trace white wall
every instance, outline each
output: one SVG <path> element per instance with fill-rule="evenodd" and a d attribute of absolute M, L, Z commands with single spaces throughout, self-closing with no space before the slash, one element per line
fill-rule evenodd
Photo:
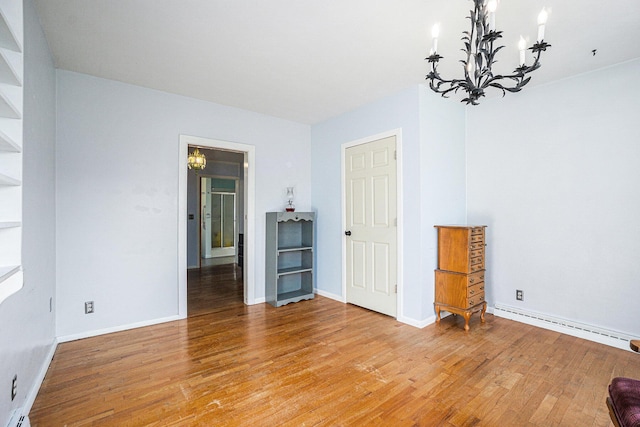
<path fill-rule="evenodd" d="M 636 84 L 640 71 L 640 59 L 623 64 L 539 87 L 526 88 L 522 93 L 489 100 L 467 112 L 468 214 L 469 222 L 487 223 L 487 295 L 490 305 L 500 303 L 630 334 L 640 337 L 640 311 L 636 306 L 640 275 L 640 227 L 637 220 L 640 207 L 640 147 L 637 124 L 640 113 L 640 87 Z M 524 290 L 524 302 L 515 302 L 515 288 Z"/>
<path fill-rule="evenodd" d="M 420 222 L 422 226 L 421 241 L 422 246 L 420 263 L 424 284 L 421 297 L 422 319 L 434 319 L 434 309 L 435 279 L 434 270 L 437 266 L 437 233 L 434 225 L 466 224 L 466 180 L 465 157 L 465 107 L 456 99 L 445 99 L 434 93 L 426 86 L 420 85 L 420 123 L 421 127 L 420 178 L 420 191 L 417 195 L 420 199 Z"/>
<path fill-rule="evenodd" d="M 312 193 L 314 210 L 318 210 L 317 225 L 317 286 L 320 291 L 342 297 L 342 222 L 340 157 L 342 144 L 400 128 L 402 132 L 402 168 L 403 216 L 397 220 L 403 224 L 403 257 L 400 261 L 404 276 L 402 310 L 398 315 L 400 320 L 419 325 L 433 316 L 433 270 L 435 266 L 432 247 L 433 225 L 436 218 L 455 223 L 464 218 L 464 135 L 461 130 L 451 131 L 457 127 L 464 128 L 464 108 L 454 103 L 441 106 L 442 101 L 418 85 L 312 127 Z M 425 261 L 425 247 L 429 256 Z M 443 169 L 447 174 L 436 173 Z M 453 198 L 448 193 L 456 193 Z"/>
<path fill-rule="evenodd" d="M 54 158 L 55 130 L 55 70 L 32 1 L 28 0 L 24 2 L 24 132 L 23 165 L 23 262 L 25 283 L 23 289 L 0 304 L 0 381 L 0 425 L 5 426 L 14 409 L 30 405 L 39 386 L 40 376 L 48 363 L 48 355 L 54 341 L 54 313 L 49 311 L 49 298 L 54 296 L 55 260 L 55 209 L 54 186 L 55 177 Z M 18 375 L 18 393 L 16 399 L 11 403 L 9 390 L 14 374 Z"/>
<path fill-rule="evenodd" d="M 256 149 L 256 222 L 255 297 L 264 298 L 264 212 L 282 209 L 282 193 L 289 184 L 298 188 L 296 200 L 299 210 L 310 209 L 310 130 L 308 126 L 224 106 L 80 74 L 58 70 L 57 75 L 58 102 L 57 169 L 57 298 L 58 302 L 57 331 L 59 336 L 68 337 L 176 316 L 178 312 L 178 177 L 179 135 L 183 134 L 254 145 Z M 84 301 L 95 300 L 95 314 L 84 315 Z"/>

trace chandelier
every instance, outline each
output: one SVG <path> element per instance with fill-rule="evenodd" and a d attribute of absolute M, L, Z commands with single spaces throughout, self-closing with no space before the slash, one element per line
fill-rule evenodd
<path fill-rule="evenodd" d="M 544 41 L 544 32 L 548 14 L 544 8 L 538 16 L 538 31 L 537 42 L 528 49 L 533 52 L 534 60 L 532 65 L 526 65 L 526 40 L 521 36 L 518 46 L 519 50 L 519 66 L 509 75 L 494 74 L 492 67 L 497 61 L 494 56 L 505 46 L 495 46 L 496 41 L 502 37 L 502 31 L 496 31 L 495 24 L 495 13 L 497 6 L 497 0 L 474 0 L 475 7 L 470 12 L 471 30 L 463 32 L 464 51 L 467 59 L 460 60 L 464 67 L 464 78 L 449 80 L 442 78 L 437 69 L 438 63 L 443 57 L 438 54 L 437 48 L 439 32 L 439 24 L 435 25 L 432 30 L 433 44 L 430 54 L 426 59 L 431 66 L 431 70 L 426 77 L 432 90 L 446 98 L 451 92 L 456 93 L 461 89 L 467 92 L 467 97 L 461 101 L 473 105 L 478 105 L 480 98 L 485 96 L 485 90 L 490 87 L 502 90 L 503 97 L 507 92 L 518 92 L 530 81 L 531 77 L 527 75 L 540 67 L 540 60 L 541 53 L 552 46 Z"/>
<path fill-rule="evenodd" d="M 193 169 L 197 171 L 202 170 L 206 167 L 206 159 L 205 155 L 200 153 L 197 147 L 193 152 L 188 155 L 188 168 Z"/>

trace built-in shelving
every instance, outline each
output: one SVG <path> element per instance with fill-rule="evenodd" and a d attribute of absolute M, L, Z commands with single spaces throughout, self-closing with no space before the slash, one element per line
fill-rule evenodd
<path fill-rule="evenodd" d="M 0 119 L 0 155 L 3 159 L 0 163 L 0 187 L 15 187 L 0 191 L 0 266 L 0 304 L 23 287 L 23 273 L 21 265 L 22 241 L 22 179 L 22 134 L 23 74 L 22 36 L 23 30 L 23 3 L 18 0 L 0 4 Z"/>

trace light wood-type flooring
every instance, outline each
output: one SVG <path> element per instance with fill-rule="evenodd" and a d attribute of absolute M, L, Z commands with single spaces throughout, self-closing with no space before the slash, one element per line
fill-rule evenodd
<path fill-rule="evenodd" d="M 607 386 L 613 376 L 640 377 L 640 355 L 488 315 L 485 325 L 474 315 L 469 333 L 463 332 L 461 316 L 444 318 L 440 324 L 419 329 L 379 314 L 321 297 L 277 308 L 264 304 L 245 306 L 242 302 L 242 287 L 237 271 L 229 265 L 189 273 L 189 319 L 60 344 L 30 415 L 33 426 L 391 426 L 611 426 L 605 402 Z"/>

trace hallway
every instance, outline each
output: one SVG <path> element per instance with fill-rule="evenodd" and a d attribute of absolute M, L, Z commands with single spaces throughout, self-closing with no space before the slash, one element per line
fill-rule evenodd
<path fill-rule="evenodd" d="M 187 283 L 188 317 L 192 317 L 221 311 L 222 310 L 244 305 L 243 298 L 243 288 L 242 269 L 235 264 L 226 264 L 222 265 L 215 265 L 189 270 L 187 274 Z"/>

